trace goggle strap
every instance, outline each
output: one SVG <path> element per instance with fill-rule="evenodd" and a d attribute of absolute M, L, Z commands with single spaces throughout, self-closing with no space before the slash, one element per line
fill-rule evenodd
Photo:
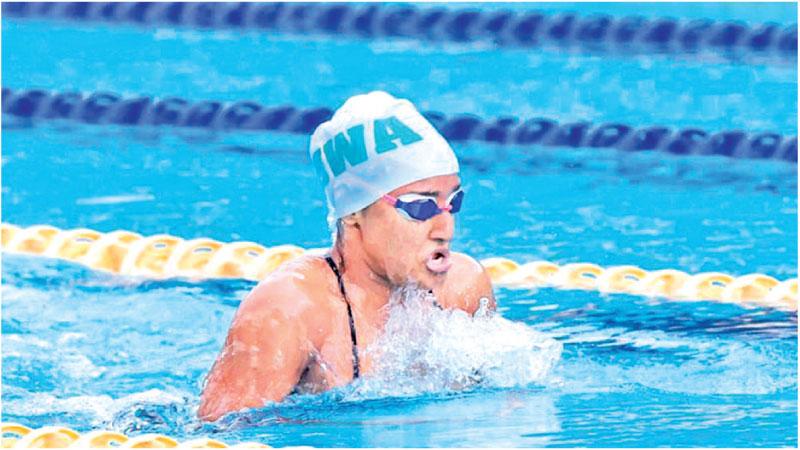
<path fill-rule="evenodd" d="M 396 206 L 398 199 L 395 198 L 387 194 L 385 194 L 381 197 L 388 202 L 393 206 Z"/>

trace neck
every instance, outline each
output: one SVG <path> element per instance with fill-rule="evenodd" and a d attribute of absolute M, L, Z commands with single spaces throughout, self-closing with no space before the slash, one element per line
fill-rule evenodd
<path fill-rule="evenodd" d="M 377 273 L 375 269 L 370 266 L 359 235 L 352 236 L 360 231 L 355 229 L 340 233 L 336 240 L 342 240 L 334 244 L 331 254 L 341 273 L 351 306 L 363 312 L 375 312 L 387 306 L 393 287 L 383 274 Z"/>

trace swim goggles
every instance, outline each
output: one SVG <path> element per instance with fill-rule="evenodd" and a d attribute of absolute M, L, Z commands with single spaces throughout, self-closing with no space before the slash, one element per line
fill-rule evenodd
<path fill-rule="evenodd" d="M 408 194 L 402 195 L 396 198 L 387 194 L 381 198 L 393 206 L 403 215 L 409 220 L 425 221 L 439 214 L 444 211 L 448 211 L 452 214 L 459 212 L 464 195 L 464 190 L 459 190 L 451 194 L 447 201 L 447 206 L 440 208 L 434 198 L 417 194 Z"/>

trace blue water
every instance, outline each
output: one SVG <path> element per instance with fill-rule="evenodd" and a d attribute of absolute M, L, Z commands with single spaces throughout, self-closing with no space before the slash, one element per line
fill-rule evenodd
<path fill-rule="evenodd" d="M 169 29 L 143 30 L 130 25 L 113 28 L 113 45 L 106 39 L 108 29 L 88 25 L 5 21 L 4 25 L 3 56 L 3 81 L 4 86 L 16 89 L 34 87 L 56 90 L 98 91 L 232 101 L 250 99 L 266 104 L 289 103 L 303 107 L 336 106 L 351 95 L 379 88 L 410 99 L 421 109 L 455 113 L 471 113 L 486 117 L 510 115 L 526 118 L 541 116 L 563 120 L 613 121 L 643 125 L 695 126 L 712 131 L 739 128 L 753 132 L 768 131 L 796 135 L 797 70 L 790 66 L 705 63 L 699 58 L 675 60 L 666 56 L 572 55 L 524 49 L 487 50 L 485 44 L 435 44 L 409 40 L 361 41 L 246 32 Z"/>
<path fill-rule="evenodd" d="M 2 272 L 2 419 L 37 427 L 61 423 L 81 431 L 107 427 L 131 434 L 158 432 L 183 439 L 205 435 L 231 443 L 252 439 L 276 446 L 581 446 L 598 447 L 699 446 L 797 446 L 797 314 L 707 302 L 676 302 L 632 296 L 546 289 L 532 291 L 496 290 L 501 316 L 560 342 L 564 350 L 551 373 L 534 382 L 509 386 L 487 383 L 461 391 L 442 386 L 400 396 L 388 385 L 371 392 L 357 385 L 319 396 L 304 396 L 204 425 L 194 419 L 203 378 L 219 351 L 235 309 L 253 283 L 241 281 L 151 281 L 100 273 L 65 262 L 4 253 Z M 3 20 L 3 87 L 124 93 L 334 107 L 350 95 L 378 87 L 412 99 L 421 108 L 448 112 L 584 120 L 797 133 L 797 71 L 794 67 L 738 64 L 643 56 L 561 55 L 553 51 L 489 50 L 480 47 L 398 41 L 376 42 L 290 35 L 118 27 Z M 797 277 L 797 170 L 786 163 L 591 150 L 458 144 L 468 201 L 459 215 L 454 249 L 479 257 L 504 256 L 518 261 L 593 262 L 603 265 L 634 264 L 647 269 L 675 268 L 689 272 L 764 273 L 783 279 Z M 330 245 L 322 194 L 306 158 L 307 137 L 266 133 L 227 133 L 86 126 L 63 122 L 33 124 L 4 116 L 2 170 L 3 221 L 23 226 L 38 224 L 136 232 L 318 247 Z M 795 5 L 737 6 L 653 6 L 640 14 L 725 19 L 796 22 Z M 628 14 L 628 6 L 614 5 L 611 14 Z"/>

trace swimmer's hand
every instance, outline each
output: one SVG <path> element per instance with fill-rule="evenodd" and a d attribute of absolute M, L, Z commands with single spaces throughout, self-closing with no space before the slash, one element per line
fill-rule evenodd
<path fill-rule="evenodd" d="M 475 317 L 491 317 L 495 311 L 496 305 L 493 308 L 492 301 L 487 297 L 481 297 L 479 300 L 479 306 L 473 315 Z"/>

